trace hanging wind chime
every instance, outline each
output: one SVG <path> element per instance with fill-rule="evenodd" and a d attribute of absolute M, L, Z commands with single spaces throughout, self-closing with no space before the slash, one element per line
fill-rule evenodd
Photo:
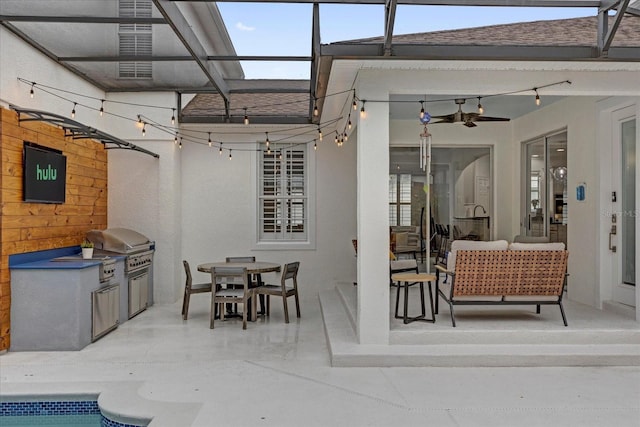
<path fill-rule="evenodd" d="M 426 225 L 424 228 L 426 231 L 424 238 L 424 245 L 426 253 L 426 272 L 430 274 L 430 242 L 431 238 L 430 221 L 430 198 L 431 164 L 431 145 L 432 139 L 427 127 L 431 117 L 428 112 L 420 113 L 420 122 L 425 126 L 420 136 L 420 166 L 423 172 L 425 170 L 426 180 L 423 188 L 426 195 L 426 202 L 425 213 Z"/>

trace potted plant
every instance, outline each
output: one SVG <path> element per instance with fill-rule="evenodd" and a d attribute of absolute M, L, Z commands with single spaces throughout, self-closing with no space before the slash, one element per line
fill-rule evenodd
<path fill-rule="evenodd" d="M 93 255 L 94 245 L 93 243 L 87 240 L 85 240 L 81 243 L 82 255 L 83 259 L 92 259 Z"/>

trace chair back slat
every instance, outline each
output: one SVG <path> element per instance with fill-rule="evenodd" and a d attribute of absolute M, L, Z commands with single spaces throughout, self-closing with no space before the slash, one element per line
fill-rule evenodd
<path fill-rule="evenodd" d="M 190 289 L 192 285 L 192 277 L 190 268 L 189 263 L 185 260 L 183 260 L 183 265 L 185 270 L 186 276 L 186 281 L 185 285 L 187 289 Z"/>
<path fill-rule="evenodd" d="M 251 262 L 255 262 L 255 256 L 240 256 L 236 257 L 226 257 L 225 261 L 228 263 L 240 263 Z"/>
<path fill-rule="evenodd" d="M 301 262 L 293 262 L 284 265 L 283 272 L 281 277 L 283 284 L 285 280 L 290 279 L 295 279 L 297 275 L 300 263 Z"/>
<path fill-rule="evenodd" d="M 228 267 L 214 267 L 211 272 L 212 276 L 212 282 L 217 284 L 233 282 L 235 284 L 243 284 L 247 289 L 249 285 L 249 282 L 247 273 L 247 269 L 243 267 Z"/>

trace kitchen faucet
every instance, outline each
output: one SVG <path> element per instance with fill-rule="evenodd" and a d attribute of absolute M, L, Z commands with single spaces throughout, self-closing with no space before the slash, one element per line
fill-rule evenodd
<path fill-rule="evenodd" d="M 482 208 L 483 214 L 485 214 L 486 215 L 487 213 L 484 207 L 483 206 L 478 204 L 474 206 L 473 214 L 474 218 L 476 215 L 476 211 L 477 207 L 478 207 Z"/>

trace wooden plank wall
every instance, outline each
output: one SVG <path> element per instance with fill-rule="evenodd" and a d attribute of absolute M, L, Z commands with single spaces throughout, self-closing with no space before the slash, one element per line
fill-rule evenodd
<path fill-rule="evenodd" d="M 17 112 L 0 107 L 0 246 L 0 351 L 10 347 L 10 272 L 8 266 L 8 255 L 78 245 L 83 240 L 88 230 L 107 228 L 107 154 L 102 144 L 93 140 L 64 138 L 63 130 L 49 124 L 38 122 L 19 122 Z M 60 150 L 67 156 L 66 203 L 60 204 L 26 203 L 22 201 L 22 160 L 23 140 Z"/>

